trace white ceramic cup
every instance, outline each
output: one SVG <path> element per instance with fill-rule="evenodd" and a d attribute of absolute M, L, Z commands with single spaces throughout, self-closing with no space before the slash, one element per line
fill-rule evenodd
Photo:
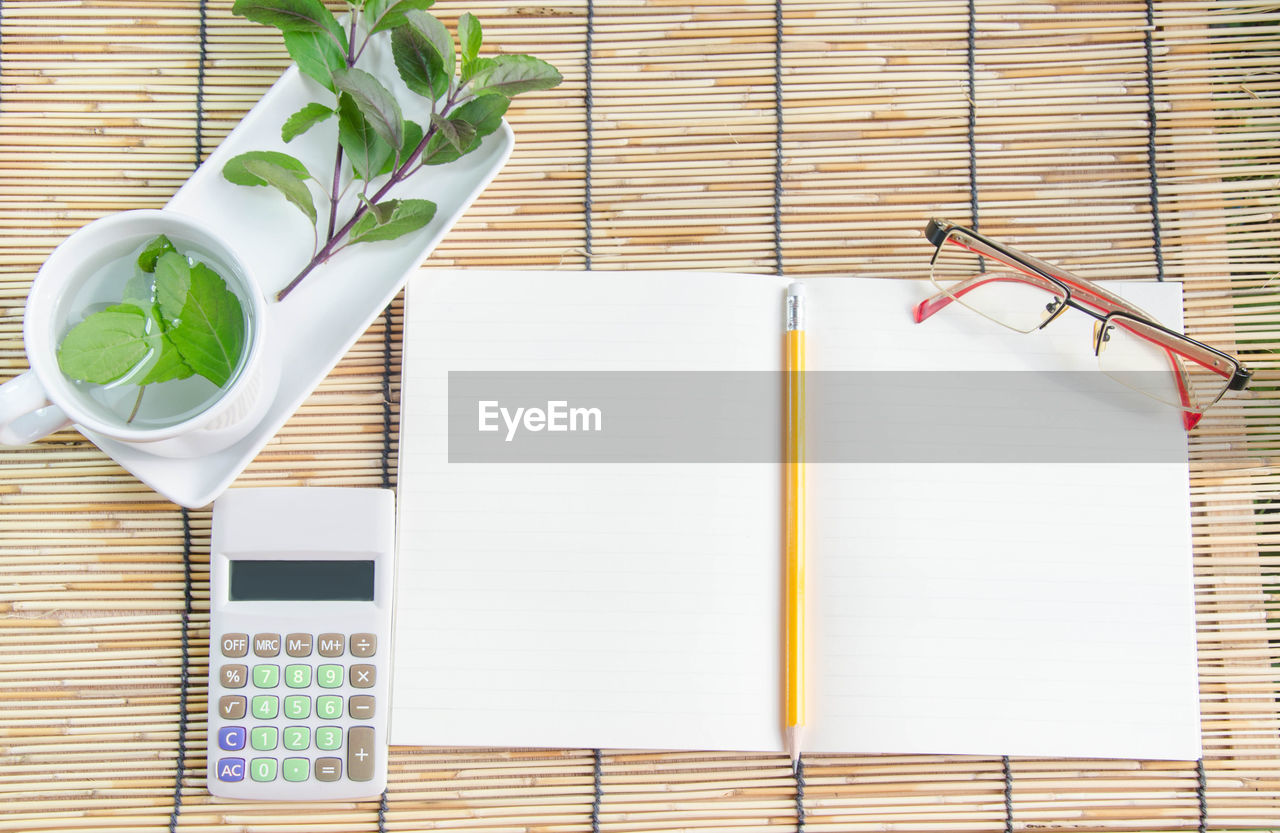
<path fill-rule="evenodd" d="M 73 423 L 92 440 L 103 436 L 164 457 L 196 457 L 222 450 L 237 442 L 258 424 L 275 396 L 279 373 L 278 360 L 268 349 L 268 304 L 247 266 L 236 255 L 233 248 L 192 217 L 165 210 L 137 210 L 108 215 L 78 230 L 57 247 L 39 271 L 28 296 L 23 325 L 25 349 L 31 369 L 0 386 L 0 445 L 25 445 Z M 168 237 L 182 253 L 192 248 L 208 253 L 234 274 L 222 276 L 239 284 L 248 303 L 249 331 L 248 356 L 233 383 L 205 409 L 181 422 L 157 427 L 141 427 L 108 420 L 88 408 L 58 367 L 56 351 L 74 310 L 68 309 L 85 285 L 106 263 L 127 257 L 160 233 Z"/>

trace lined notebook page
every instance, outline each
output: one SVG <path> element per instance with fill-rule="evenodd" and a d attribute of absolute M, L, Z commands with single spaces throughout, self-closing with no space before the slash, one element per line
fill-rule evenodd
<path fill-rule="evenodd" d="M 1128 463 L 921 463 L 814 465 L 809 467 L 811 676 L 809 750 L 835 752 L 909 752 L 1194 759 L 1200 754 L 1187 465 L 1183 462 Z M 1071 310 L 1039 334 L 1023 335 L 1005 330 L 954 304 L 920 325 L 910 319 L 911 306 L 930 293 L 921 283 L 833 280 L 810 280 L 809 347 L 812 370 L 1097 370 L 1089 345 L 1092 318 Z M 1115 386 L 1115 399 L 1079 397 L 1079 415 L 1099 429 L 1131 430 L 1135 419 L 1170 449 L 1171 462 L 1185 454 L 1185 435 L 1176 411 Z M 1181 321 L 1180 286 L 1127 284 L 1120 293 L 1174 327 Z M 966 432 L 941 413 L 921 410 L 917 430 L 921 442 L 966 442 Z M 1034 408 L 1009 415 L 1009 419 L 1062 419 L 1063 414 L 1034 415 Z M 1041 437 L 1050 446 L 1061 434 L 1047 430 Z"/>
<path fill-rule="evenodd" d="M 411 281 L 407 305 L 400 447 L 398 591 L 391 741 L 396 744 L 767 749 L 779 746 L 779 480 L 770 464 L 634 464 L 630 465 L 448 464 L 446 415 L 448 370 L 778 370 L 782 285 L 779 279 L 677 274 L 424 272 Z"/>

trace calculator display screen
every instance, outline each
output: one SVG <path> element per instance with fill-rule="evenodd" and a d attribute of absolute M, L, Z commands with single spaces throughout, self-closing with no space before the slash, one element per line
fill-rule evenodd
<path fill-rule="evenodd" d="M 236 560 L 229 561 L 230 573 L 230 601 L 374 601 L 374 560 Z"/>

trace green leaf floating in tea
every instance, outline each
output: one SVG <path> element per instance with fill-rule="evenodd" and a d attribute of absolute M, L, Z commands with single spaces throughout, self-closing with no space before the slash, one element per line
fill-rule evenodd
<path fill-rule="evenodd" d="M 221 388 L 231 380 L 245 347 L 246 333 L 243 306 L 220 275 L 204 263 L 190 261 L 163 235 L 148 242 L 136 259 L 136 270 L 123 287 L 123 302 L 89 314 L 63 337 L 56 356 L 62 373 L 75 381 L 105 385 L 125 380 L 144 389 L 148 385 L 200 376 Z"/>
<path fill-rule="evenodd" d="M 185 257 L 176 253 L 167 253 L 158 260 L 156 272 L 156 292 L 166 336 L 173 344 L 183 360 L 197 373 L 220 387 L 229 381 L 238 363 L 245 337 L 243 312 L 239 301 L 218 274 L 201 262 L 191 266 Z"/>
<path fill-rule="evenodd" d="M 140 364 L 152 351 L 152 340 L 149 336 L 147 316 L 139 309 L 131 305 L 120 305 L 91 315 L 69 331 L 62 341 L 58 351 L 58 362 L 63 373 L 70 378 L 97 384 L 105 384 L 118 380 Z"/>

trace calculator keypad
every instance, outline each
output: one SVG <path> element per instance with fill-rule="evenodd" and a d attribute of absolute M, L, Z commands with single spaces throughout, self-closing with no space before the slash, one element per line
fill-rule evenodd
<path fill-rule="evenodd" d="M 217 779 L 226 782 L 368 781 L 374 778 L 379 769 L 374 727 L 356 723 L 373 719 L 378 712 L 377 697 L 372 693 L 344 694 L 337 689 L 372 689 L 379 680 L 374 663 L 343 661 L 373 658 L 377 651 L 376 634 L 306 633 L 223 634 L 219 647 L 223 661 L 215 671 L 222 688 L 236 691 L 217 698 L 217 717 L 230 724 L 217 728 Z"/>

